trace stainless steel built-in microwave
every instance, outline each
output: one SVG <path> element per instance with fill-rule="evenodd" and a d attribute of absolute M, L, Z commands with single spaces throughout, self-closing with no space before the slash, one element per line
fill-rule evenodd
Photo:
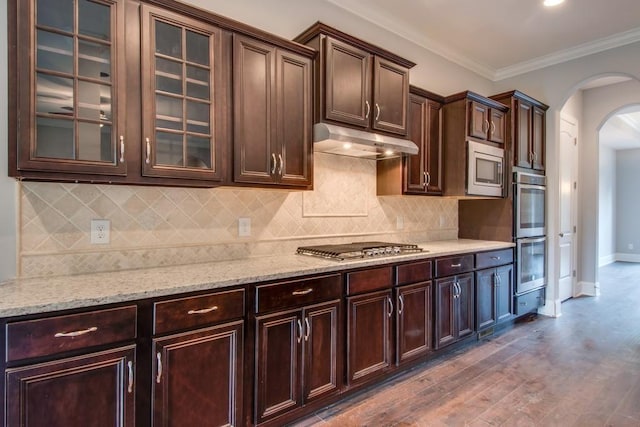
<path fill-rule="evenodd" d="M 502 197 L 504 188 L 504 151 L 503 149 L 469 140 L 468 141 L 467 195 L 478 196 L 485 196 Z"/>

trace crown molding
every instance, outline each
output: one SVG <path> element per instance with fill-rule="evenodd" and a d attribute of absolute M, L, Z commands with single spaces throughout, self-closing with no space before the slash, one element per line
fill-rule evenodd
<path fill-rule="evenodd" d="M 495 76 L 496 70 L 485 64 L 480 63 L 472 59 L 467 56 L 463 55 L 441 43 L 427 37 L 423 34 L 412 30 L 408 27 L 403 25 L 399 22 L 377 13 L 372 10 L 363 11 L 346 5 L 337 0 L 324 0 L 327 2 L 347 12 L 379 27 L 443 58 L 479 75 L 490 80 L 494 80 Z"/>
<path fill-rule="evenodd" d="M 510 66 L 502 68 L 496 71 L 493 80 L 497 81 L 512 77 L 543 68 L 583 57 L 611 49 L 640 41 L 640 28 L 636 28 L 628 31 L 616 34 L 587 43 L 559 51 Z"/>
<path fill-rule="evenodd" d="M 343 4 L 338 0 L 324 0 L 335 6 L 404 39 L 446 59 L 483 77 L 495 82 L 568 61 L 640 41 L 640 28 L 630 30 L 546 55 L 498 69 L 489 66 L 474 60 L 443 44 L 407 27 L 385 15 L 377 13 L 373 9 L 363 10 Z"/>

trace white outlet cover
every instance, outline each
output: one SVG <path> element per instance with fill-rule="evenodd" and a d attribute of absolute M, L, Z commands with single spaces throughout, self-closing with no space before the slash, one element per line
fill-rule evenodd
<path fill-rule="evenodd" d="M 110 220 L 100 219 L 95 219 L 91 221 L 91 229 L 90 238 L 91 244 L 110 244 Z"/>
<path fill-rule="evenodd" d="M 238 235 L 241 237 L 246 237 L 251 235 L 251 218 L 239 218 L 238 221 Z"/>
<path fill-rule="evenodd" d="M 402 216 L 397 216 L 396 221 L 396 229 L 400 230 L 404 228 L 404 221 Z"/>

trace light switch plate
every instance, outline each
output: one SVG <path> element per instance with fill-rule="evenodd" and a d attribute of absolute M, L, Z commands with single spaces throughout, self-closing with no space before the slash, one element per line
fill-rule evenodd
<path fill-rule="evenodd" d="M 238 221 L 238 235 L 241 237 L 246 237 L 251 235 L 251 218 L 239 218 Z"/>

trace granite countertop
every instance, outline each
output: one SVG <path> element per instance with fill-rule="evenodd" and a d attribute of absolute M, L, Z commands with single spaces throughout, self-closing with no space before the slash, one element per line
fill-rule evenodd
<path fill-rule="evenodd" d="M 260 257 L 218 262 L 90 274 L 11 280 L 0 284 L 0 317 L 6 317 L 93 306 L 189 292 L 223 288 L 243 284 L 291 278 L 297 276 L 332 272 L 364 267 L 471 252 L 513 247 L 512 243 L 504 242 L 460 239 L 456 240 L 437 241 L 418 244 L 425 252 L 378 258 L 374 258 L 345 261 L 337 261 L 293 254 L 268 257 Z"/>

